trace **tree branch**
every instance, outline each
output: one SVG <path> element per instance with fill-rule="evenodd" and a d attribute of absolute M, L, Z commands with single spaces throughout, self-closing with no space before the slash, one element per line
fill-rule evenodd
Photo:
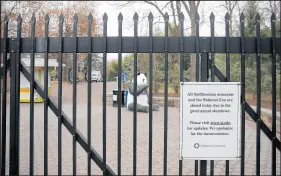
<path fill-rule="evenodd" d="M 162 11 L 157 5 L 158 4 L 154 4 L 153 2 L 148 1 L 144 1 L 144 2 L 153 6 L 157 9 L 160 14 L 164 17 L 164 13 Z"/>
<path fill-rule="evenodd" d="M 181 1 L 185 8 L 190 18 L 191 18 L 191 13 L 189 8 L 185 1 Z"/>
<path fill-rule="evenodd" d="M 175 10 L 172 0 L 171 2 L 171 6 L 172 10 L 173 18 L 175 25 L 176 27 L 177 25 L 175 14 Z"/>
<path fill-rule="evenodd" d="M 198 10 L 200 3 L 200 1 L 198 1 L 196 5 L 196 9 Z"/>

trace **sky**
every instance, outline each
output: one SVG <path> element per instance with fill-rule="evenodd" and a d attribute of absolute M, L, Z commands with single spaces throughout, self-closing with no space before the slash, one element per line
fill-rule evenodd
<path fill-rule="evenodd" d="M 99 5 L 97 7 L 99 17 L 97 18 L 102 19 L 103 14 L 106 12 L 108 16 L 108 36 L 118 36 L 118 22 L 117 18 L 120 12 L 122 13 L 124 21 L 123 24 L 123 36 L 133 36 L 134 32 L 133 27 L 133 16 L 135 12 L 138 12 L 140 17 L 145 15 L 150 11 L 156 16 L 160 15 L 155 9 L 155 8 L 148 4 L 144 3 L 136 3 L 126 7 L 122 8 L 118 8 L 116 5 L 117 3 L 122 4 L 127 1 L 120 2 L 116 1 L 98 1 Z M 199 7 L 200 19 L 205 18 L 205 23 L 200 28 L 200 36 L 210 36 L 209 14 L 213 11 L 216 17 L 215 28 L 215 35 L 219 36 L 223 36 L 225 32 L 224 33 L 224 28 L 223 19 L 225 15 L 225 12 L 216 8 L 222 3 L 218 1 L 205 1 L 203 4 L 202 1 Z M 147 36 L 147 23 L 139 23 L 141 36 Z M 118 54 L 108 54 L 108 60 L 116 59 Z M 185 27 L 191 26 L 187 20 L 185 22 Z M 189 19 L 186 13 L 184 19 Z M 186 30 L 186 36 L 190 30 Z M 162 23 L 158 25 L 161 27 L 160 25 L 165 26 Z M 161 1 L 157 2 L 161 3 Z M 147 18 L 143 20 L 147 20 Z M 155 21 L 159 19 L 157 18 Z M 204 16 L 203 18 L 202 13 Z"/>

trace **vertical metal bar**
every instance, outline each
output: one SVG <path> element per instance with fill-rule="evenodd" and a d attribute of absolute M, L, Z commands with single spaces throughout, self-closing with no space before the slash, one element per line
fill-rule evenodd
<path fill-rule="evenodd" d="M 214 174 L 214 160 L 211 160 L 210 165 L 210 175 L 213 176 Z"/>
<path fill-rule="evenodd" d="M 133 124 L 133 175 L 136 175 L 137 153 L 137 110 L 136 112 L 137 108 L 137 73 L 137 62 L 138 42 L 138 38 L 137 40 L 138 34 L 138 15 L 136 12 L 133 17 L 134 23 L 134 106 L 133 117 L 134 115 Z"/>
<path fill-rule="evenodd" d="M 118 98 L 117 96 L 118 104 L 118 140 L 118 152 L 117 156 L 118 160 L 118 175 L 121 175 L 121 82 L 122 62 L 122 27 L 123 15 L 120 13 L 118 16 L 118 28 L 119 44 L 118 61 Z"/>
<path fill-rule="evenodd" d="M 272 41 L 271 39 L 272 45 L 272 135 L 273 133 L 272 140 L 272 175 L 276 175 L 276 49 L 276 28 L 275 23 L 276 17 L 274 13 L 273 13 L 271 17 L 271 25 Z"/>
<path fill-rule="evenodd" d="M 0 172 L 1 174 L 2 166 L 2 158 L 1 160 L 2 156 L 2 124 L 1 126 L 2 122 L 2 93 L 4 94 L 6 92 L 2 92 L 2 63 L 2 59 L 0 59 L 0 69 L 1 67 L 0 72 Z M 2 28 L 1 26 L 0 33 L 1 35 L 2 33 Z M 3 72 L 3 77 L 4 75 L 5 74 L 6 74 L 4 70 Z M 4 48 L 5 51 L 6 48 L 6 46 L 2 47 Z M 4 50 L 3 54 L 4 56 L 5 52 Z M 6 45 L 5 43 L 3 44 Z M 3 41 L 5 42 L 7 41 Z"/>
<path fill-rule="evenodd" d="M 200 48 L 199 43 L 199 22 L 200 18 L 198 13 L 197 13 L 195 18 L 196 30 L 196 82 L 200 81 L 199 80 L 199 46 Z M 198 174 L 198 160 L 195 160 L 195 175 L 197 176 Z"/>
<path fill-rule="evenodd" d="M 206 53 L 201 53 L 201 63 L 200 80 L 202 82 L 208 82 L 208 78 L 207 74 L 208 70 L 208 64 L 207 60 L 208 58 L 208 54 Z M 207 174 L 207 160 L 200 160 L 200 175 L 202 176 L 206 176 Z"/>
<path fill-rule="evenodd" d="M 280 70 L 280 77 L 279 75 L 280 81 L 279 80 L 280 84 L 279 87 L 280 85 L 279 92 L 279 100 L 281 100 L 281 65 L 281 61 L 279 62 L 280 64 L 279 66 Z M 279 24 L 279 32 L 280 32 L 279 36 L 281 37 L 281 21 Z M 280 116 L 279 116 L 281 119 L 281 102 L 279 103 L 280 107 Z M 279 124 L 280 129 L 280 133 L 281 132 L 281 120 L 279 120 L 280 126 Z M 281 7 L 281 1 L 279 1 L 279 7 Z M 281 58 L 281 53 L 279 53 L 279 58 Z M 280 160 L 278 161 L 281 161 L 281 155 L 280 156 Z M 281 139 L 281 134 L 280 134 L 280 138 L 278 139 Z M 280 163 L 280 169 L 281 167 L 281 162 Z M 280 149 L 281 147 L 281 142 L 280 144 Z M 281 16 L 280 14 L 279 18 Z"/>
<path fill-rule="evenodd" d="M 210 16 L 211 33 L 211 82 L 215 82 L 215 72 L 214 74 L 215 61 L 214 54 L 215 56 L 214 50 L 215 46 L 214 29 L 214 25 L 215 17 L 213 13 L 213 11 Z M 210 175 L 213 176 L 214 174 L 214 160 L 211 160 L 210 165 Z M 209 58 L 208 59 L 209 61 Z"/>
<path fill-rule="evenodd" d="M 1 175 L 2 166 L 2 59 L 0 59 L 0 68 L 1 66 L 0 73 L 0 173 Z M 2 35 L 2 29 L 1 27 L 0 32 Z M 5 74 L 6 74 L 4 70 L 3 72 L 3 77 L 4 75 Z M 3 53 L 4 56 L 5 52 L 5 50 Z M 6 93 L 4 92 L 3 92 L 4 95 Z M 2 47 L 4 48 L 7 46 Z M 4 45 L 6 45 L 5 42 Z"/>
<path fill-rule="evenodd" d="M 280 64 L 279 66 L 280 70 L 280 77 L 279 75 L 280 81 L 279 80 L 280 84 L 279 87 L 280 85 L 279 92 L 279 100 L 281 100 L 281 61 L 279 62 Z M 280 32 L 279 36 L 281 37 L 281 21 L 279 24 L 279 32 Z M 280 116 L 279 116 L 281 119 L 281 102 L 279 102 L 280 108 Z M 280 126 L 279 124 L 280 129 L 280 133 L 281 133 L 281 120 L 279 120 Z M 281 7 L 281 1 L 279 1 L 279 7 Z M 281 58 L 281 53 L 279 53 L 279 58 Z M 280 160 L 278 161 L 281 161 L 281 155 L 280 156 Z M 280 134 L 280 138 L 278 139 L 281 139 L 281 134 Z M 281 162 L 280 163 L 280 169 L 281 167 Z M 281 142 L 280 144 L 280 149 L 281 147 Z M 281 16 L 280 14 L 279 18 Z"/>
<path fill-rule="evenodd" d="M 226 82 L 230 82 L 230 61 L 229 40 L 229 35 L 230 37 L 229 30 L 229 13 L 227 12 L 225 16 L 225 21 L 226 43 Z M 229 160 L 226 160 L 226 166 L 225 175 L 229 176 Z"/>
<path fill-rule="evenodd" d="M 75 41 L 74 44 L 75 48 L 73 52 L 73 113 L 73 130 L 72 134 L 73 140 L 73 175 L 76 175 L 76 133 L 77 127 L 76 122 L 77 98 L 77 29 L 78 17 L 77 13 L 75 13 L 74 18 L 74 24 L 73 29 Z"/>
<path fill-rule="evenodd" d="M 164 81 L 165 79 L 164 88 L 164 168 L 163 175 L 167 175 L 167 143 L 168 125 L 168 26 L 169 16 L 167 12 L 166 12 L 164 17 L 165 25 L 165 74 Z"/>
<path fill-rule="evenodd" d="M 195 174 L 193 175 L 198 176 L 198 160 L 195 160 L 195 171 L 194 169 Z"/>
<path fill-rule="evenodd" d="M 199 41 L 199 22 L 200 18 L 198 13 L 197 13 L 195 18 L 196 28 L 196 82 L 200 81 L 199 80 L 199 46 L 200 48 Z"/>
<path fill-rule="evenodd" d="M 229 82 L 230 82 L 230 51 L 229 46 L 230 48 L 229 41 L 229 36 L 230 38 L 229 29 L 229 13 L 226 13 L 225 18 L 225 24 L 226 36 L 225 40 L 226 38 L 226 81 Z"/>
<path fill-rule="evenodd" d="M 210 16 L 211 30 L 211 67 L 212 65 L 211 70 L 211 81 L 214 82 L 215 82 L 215 75 L 214 71 L 215 63 L 215 56 L 214 51 L 215 45 L 214 30 L 214 25 L 215 17 L 213 13 L 213 11 Z"/>
<path fill-rule="evenodd" d="M 240 19 L 241 45 L 241 99 L 242 105 L 241 109 L 242 121 L 241 126 L 242 124 L 241 131 L 241 166 L 240 175 L 242 176 L 244 175 L 245 163 L 245 38 L 244 27 L 245 17 L 243 13 L 240 15 Z"/>
<path fill-rule="evenodd" d="M 9 171 L 9 175 L 17 175 L 19 171 L 18 170 L 18 162 L 19 164 L 18 155 L 18 149 L 17 147 L 18 143 L 16 133 L 16 109 L 14 105 L 15 105 L 16 101 L 15 92 L 16 94 L 16 63 L 15 59 L 16 59 L 15 51 L 13 49 L 10 54 L 10 79 L 10 148 L 9 165 L 10 163 Z"/>
<path fill-rule="evenodd" d="M 48 39 L 49 27 L 49 23 L 50 17 L 49 19 L 48 13 L 45 17 L 45 41 L 45 45 L 44 64 L 44 175 L 47 176 L 48 174 L 48 87 L 49 89 L 48 81 L 49 77 L 48 76 L 48 54 L 49 46 Z"/>
<path fill-rule="evenodd" d="M 9 175 L 18 175 L 19 173 L 19 111 L 19 80 L 20 80 L 19 76 L 20 70 L 19 72 L 20 52 L 20 43 L 21 35 L 22 17 L 19 15 L 17 19 L 17 38 L 15 42 L 14 40 L 14 45 L 16 45 L 17 52 L 13 51 L 12 50 L 11 57 L 11 61 L 10 59 L 11 64 L 10 68 L 11 76 L 11 81 L 10 79 L 11 84 L 10 91 L 11 91 L 10 96 L 10 147 L 10 158 Z"/>
<path fill-rule="evenodd" d="M 181 12 L 179 16 L 180 32 L 180 51 L 181 49 L 180 54 L 180 82 L 184 82 L 184 14 Z M 182 157 L 179 161 L 179 175 L 181 176 L 182 174 Z"/>
<path fill-rule="evenodd" d="M 257 117 L 258 119 L 256 123 L 256 175 L 259 176 L 260 174 L 260 138 L 261 131 L 260 127 L 261 119 L 261 71 L 260 58 L 261 60 L 260 53 L 260 17 L 258 13 L 256 16 L 256 42 L 257 40 L 256 47 L 257 51 L 256 56 L 256 65 L 257 85 L 256 89 L 257 93 L 257 101 L 256 103 L 257 107 L 256 112 L 257 110 Z"/>
<path fill-rule="evenodd" d="M 0 174 L 2 175 L 6 175 L 5 171 L 6 157 L 6 120 L 7 108 L 6 110 L 7 102 L 7 49 L 8 29 L 8 19 L 7 15 L 5 15 L 3 23 L 3 27 L 4 31 L 3 36 L 4 43 L 3 44 L 3 71 L 4 69 L 3 78 L 3 85 L 2 89 L 3 89 L 2 108 L 2 133 L 0 137 L 2 139 L 1 148 L 1 154 L 2 152 L 1 159 L 1 167 Z"/>
<path fill-rule="evenodd" d="M 33 175 L 34 169 L 34 67 L 35 61 L 34 55 L 36 43 L 35 42 L 35 26 L 36 20 L 34 12 L 31 19 L 31 48 L 32 46 L 30 53 L 30 73 L 31 77 L 30 86 L 30 152 L 29 150 L 30 154 L 30 175 Z"/>
<path fill-rule="evenodd" d="M 18 142 L 16 138 L 16 109 L 14 105 L 15 105 L 16 101 L 15 92 L 16 94 L 16 65 L 15 58 L 16 60 L 16 55 L 14 50 L 12 50 L 10 54 L 10 76 L 11 74 L 10 81 L 10 151 L 9 162 L 10 166 L 9 171 L 9 175 L 17 175 L 18 173 L 18 162 L 19 164 L 18 157 L 18 147 L 17 149 Z"/>
<path fill-rule="evenodd" d="M 104 47 L 103 54 L 103 175 L 104 175 L 108 174 L 105 172 L 107 171 L 106 166 L 106 91 L 107 73 L 107 36 L 107 23 L 108 17 L 106 13 L 105 13 L 103 17 L 103 49 Z"/>
<path fill-rule="evenodd" d="M 153 74 L 153 38 L 152 40 L 153 32 L 152 26 L 153 20 L 153 16 L 151 12 L 150 12 L 148 17 L 149 25 L 149 45 L 150 49 L 149 56 L 149 170 L 148 174 L 151 176 L 152 174 L 152 140 L 152 122 L 153 124 L 152 117 L 152 96 L 153 84 L 152 80 Z"/>
<path fill-rule="evenodd" d="M 87 109 L 87 122 L 88 120 L 87 128 L 88 146 L 88 152 L 87 150 L 88 160 L 88 175 L 90 176 L 91 174 L 91 94 L 91 84 L 92 60 L 92 54 L 91 56 L 92 50 L 92 25 L 93 17 L 91 13 L 90 13 L 88 17 L 88 55 L 87 65 L 88 69 L 87 79 L 88 83 L 88 91 L 87 104 L 88 102 Z"/>
<path fill-rule="evenodd" d="M 16 83 L 15 100 L 16 100 L 14 105 L 16 108 L 16 117 L 15 115 L 16 121 L 16 132 L 17 148 L 18 164 L 20 164 L 19 159 L 20 140 L 20 133 L 19 135 L 20 129 L 20 69 L 21 51 L 21 38 L 22 22 L 22 18 L 19 14 L 17 30 L 17 43 L 16 60 Z M 19 165 L 18 167 L 18 173 L 19 171 Z"/>
<path fill-rule="evenodd" d="M 58 79 L 58 117 L 58 175 L 60 176 L 62 172 L 62 151 L 62 135 L 61 131 L 62 125 L 62 88 L 62 58 L 63 40 L 63 24 L 64 18 L 62 14 L 61 14 L 59 18 L 59 56 L 59 65 L 58 72 L 59 70 Z"/>

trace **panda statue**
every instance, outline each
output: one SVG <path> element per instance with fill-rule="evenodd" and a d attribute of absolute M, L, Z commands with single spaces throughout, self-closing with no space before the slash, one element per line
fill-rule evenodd
<path fill-rule="evenodd" d="M 137 88 L 136 92 L 137 96 L 137 104 L 136 111 L 139 112 L 143 112 L 148 113 L 149 111 L 149 102 L 147 89 L 149 86 L 147 82 L 147 78 L 145 73 L 138 73 L 137 78 Z M 134 78 L 128 88 L 127 107 L 128 110 L 130 111 L 134 111 Z M 159 105 L 157 104 L 152 104 L 152 110 L 154 111 L 158 111 L 159 109 Z"/>

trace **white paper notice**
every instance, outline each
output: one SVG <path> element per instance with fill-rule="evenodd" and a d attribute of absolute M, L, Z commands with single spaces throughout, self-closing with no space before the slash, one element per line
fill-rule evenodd
<path fill-rule="evenodd" d="M 240 83 L 236 82 L 187 82 L 181 84 L 180 125 L 180 157 L 183 159 L 212 160 L 231 160 L 240 158 L 240 121 L 241 117 L 240 112 Z"/>
<path fill-rule="evenodd" d="M 117 101 L 117 95 L 113 95 L 113 101 Z"/>

